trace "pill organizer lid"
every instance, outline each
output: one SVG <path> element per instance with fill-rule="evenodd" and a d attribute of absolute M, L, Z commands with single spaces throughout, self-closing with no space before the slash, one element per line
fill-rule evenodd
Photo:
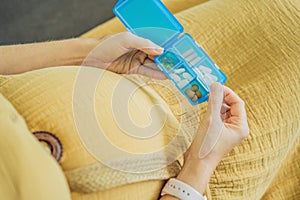
<path fill-rule="evenodd" d="M 183 27 L 173 15 L 165 6 L 160 0 L 119 0 L 113 9 L 114 13 L 122 22 L 126 26 L 127 30 L 141 37 L 149 39 L 155 43 L 163 47 L 170 41 L 175 38 L 177 38 L 179 34 L 183 32 Z"/>

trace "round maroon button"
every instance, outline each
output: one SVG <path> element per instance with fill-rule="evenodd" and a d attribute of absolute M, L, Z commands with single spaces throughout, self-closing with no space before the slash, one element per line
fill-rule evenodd
<path fill-rule="evenodd" d="M 44 131 L 40 131 L 36 132 L 33 132 L 34 135 L 39 141 L 47 143 L 48 147 L 49 146 L 52 156 L 59 162 L 62 156 L 63 149 L 62 151 L 62 145 L 60 141 L 54 134 Z"/>

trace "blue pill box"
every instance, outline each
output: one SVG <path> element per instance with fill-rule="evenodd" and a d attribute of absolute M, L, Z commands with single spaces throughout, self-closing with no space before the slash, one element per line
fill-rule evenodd
<path fill-rule="evenodd" d="M 127 28 L 127 30 L 141 37 L 146 38 L 163 47 L 165 50 L 162 55 L 155 57 L 154 61 L 158 66 L 188 100 L 193 105 L 197 105 L 208 100 L 209 90 L 212 83 L 217 82 L 224 84 L 227 80 L 226 76 L 191 36 L 187 33 L 183 34 L 184 28 L 160 0 L 119 0 L 113 10 L 115 14 Z"/>

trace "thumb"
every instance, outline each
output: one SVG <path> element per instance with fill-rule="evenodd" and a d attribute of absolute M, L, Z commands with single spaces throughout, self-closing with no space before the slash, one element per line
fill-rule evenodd
<path fill-rule="evenodd" d="M 208 112 L 213 118 L 216 117 L 220 117 L 220 114 L 223 102 L 224 94 L 224 90 L 223 86 L 219 83 L 214 83 L 211 85 L 210 92 L 208 106 Z"/>
<path fill-rule="evenodd" d="M 149 55 L 160 55 L 163 53 L 164 49 L 158 45 L 147 39 L 142 38 L 133 34 L 129 32 L 125 32 L 121 34 L 123 38 L 122 41 L 123 47 L 124 47 L 129 50 L 134 49 L 132 48 L 137 49 Z"/>

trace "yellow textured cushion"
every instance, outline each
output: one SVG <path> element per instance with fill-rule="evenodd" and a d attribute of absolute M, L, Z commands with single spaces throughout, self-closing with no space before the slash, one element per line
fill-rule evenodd
<path fill-rule="evenodd" d="M 237 0 L 216 0 L 179 12 L 177 16 L 186 29 L 206 50 L 227 75 L 229 79 L 227 85 L 235 90 L 246 102 L 250 128 L 251 136 L 224 158 L 211 178 L 207 193 L 208 199 L 295 199 L 300 198 L 299 186 L 300 160 L 296 157 L 299 153 L 300 115 L 300 75 L 299 71 L 300 65 L 299 57 L 300 53 L 300 6 L 298 0 L 276 0 L 264 3 L 258 0 L 249 1 Z M 12 103 L 25 119 L 31 131 L 40 130 L 46 130 L 58 134 L 64 145 L 66 152 L 62 160 L 62 166 L 69 180 L 82 173 L 81 180 L 90 189 L 88 183 L 96 177 L 84 176 L 86 172 L 79 170 L 85 167 L 93 166 L 97 161 L 84 151 L 78 137 L 72 137 L 76 131 L 74 127 L 71 102 L 72 88 L 77 69 L 73 67 L 42 70 L 17 76 L 1 77 L 0 82 L 0 91 Z M 159 180 L 133 184 L 91 194 L 72 193 L 73 199 L 156 199 L 163 182 Z M 181 114 L 167 91 L 158 86 L 141 93 L 143 101 L 151 101 L 152 94 L 158 101 L 165 99 L 172 114 L 177 119 L 176 114 Z M 89 37 L 101 37 L 109 30 L 121 30 L 113 23 L 98 28 L 94 31 L 90 32 Z M 152 174 L 154 178 L 161 179 L 167 178 L 159 175 L 166 175 L 176 174 L 179 168 L 176 163 L 169 168 L 170 173 Z M 113 173 L 110 180 L 105 173 L 107 185 L 102 185 L 103 189 L 112 185 L 111 179 L 117 176 Z M 119 76 L 110 74 L 107 78 L 109 83 L 115 83 Z M 190 116 L 192 123 L 197 123 L 197 112 Z M 122 176 L 121 180 L 130 179 L 122 182 L 135 180 L 129 176 Z M 165 143 L 167 138 L 162 137 L 159 141 Z M 156 92 L 162 97 L 156 97 Z M 73 185 L 73 191 L 78 187 Z M 181 1 L 183 6 L 186 1 Z M 71 171 L 75 169 L 80 171 Z"/>
<path fill-rule="evenodd" d="M 127 185 L 114 189 L 114 195 L 107 191 L 101 192 L 100 194 L 84 195 L 84 198 L 93 198 L 96 196 L 109 199 L 124 199 L 117 191 L 123 193 L 124 189 L 135 189 L 142 188 L 139 193 L 128 193 L 126 198 L 131 199 L 145 197 L 152 199 L 156 199 L 164 182 L 163 180 L 176 175 L 180 168 L 178 163 L 174 163 L 166 168 L 147 174 L 132 174 L 117 172 L 113 171 L 99 163 L 92 155 L 88 153 L 77 134 L 76 125 L 73 118 L 72 101 L 73 88 L 79 68 L 77 67 L 61 67 L 54 69 L 45 69 L 14 76 L 6 76 L 0 77 L 0 91 L 5 95 L 24 117 L 31 132 L 36 131 L 48 131 L 56 135 L 61 141 L 63 145 L 64 151 L 62 159 L 60 163 L 67 177 L 70 186 L 73 191 L 82 192 L 92 192 L 139 181 L 157 179 L 156 181 L 148 181 L 141 184 L 135 184 Z M 98 87 L 99 101 L 95 106 L 98 111 L 97 116 L 104 131 L 110 133 L 106 135 L 116 146 L 130 152 L 146 153 L 159 149 L 161 146 L 166 145 L 177 131 L 178 122 L 172 114 L 167 105 L 165 105 L 165 113 L 169 118 L 161 131 L 160 129 L 160 134 L 147 141 L 139 140 L 135 140 L 119 131 L 117 125 L 113 126 L 113 113 L 111 112 L 109 104 L 113 94 L 109 92 L 121 77 L 110 73 L 106 73 L 102 81 L 102 85 Z M 138 90 L 135 94 L 129 110 L 135 122 L 139 122 L 143 126 L 151 121 L 148 114 L 154 104 L 161 104 L 163 101 L 157 94 L 144 88 Z M 194 1 L 188 1 L 184 8 L 197 4 Z M 156 113 L 151 119 L 160 119 L 162 113 Z M 148 168 L 155 167 L 153 164 L 145 163 L 144 166 L 149 165 Z M 191 131 L 187 138 L 190 142 L 193 131 Z M 80 198 L 81 195 L 74 193 L 75 198 Z M 130 88 L 131 83 L 128 80 L 126 85 Z M 14 92 L 14 88 L 19 88 Z M 44 80 L 50 80 L 46 83 Z M 177 101 L 171 100 L 173 103 Z"/>
<path fill-rule="evenodd" d="M 149 180 L 157 180 L 143 184 L 149 187 L 140 194 L 150 193 L 149 199 L 157 198 L 159 194 L 158 188 L 163 184 L 163 180 L 176 175 L 179 171 L 180 167 L 177 161 L 161 170 L 161 166 L 156 164 L 162 158 L 143 156 L 166 146 L 178 132 L 179 126 L 178 118 L 182 113 L 173 114 L 169 107 L 159 95 L 149 86 L 137 87 L 138 80 L 145 81 L 137 76 L 124 77 L 110 72 L 88 67 L 81 68 L 76 67 L 61 67 L 44 69 L 13 76 L 0 76 L 0 92 L 11 102 L 24 118 L 30 131 L 47 131 L 53 133 L 61 140 L 63 147 L 63 156 L 60 162 L 61 166 L 65 173 L 72 191 L 84 193 L 90 193 L 132 183 Z M 133 173 L 124 172 L 112 169 L 99 162 L 94 153 L 86 149 L 88 143 L 83 143 L 85 137 L 89 137 L 91 132 L 97 132 L 88 128 L 93 126 L 89 113 L 85 113 L 79 120 L 87 126 L 85 130 L 80 130 L 76 121 L 76 104 L 88 110 L 89 104 L 86 100 L 91 98 L 95 98 L 95 112 L 98 124 L 111 144 L 124 151 L 141 154 L 142 159 L 132 159 L 128 161 L 121 160 L 116 167 L 132 168 Z M 90 96 L 82 92 L 77 100 L 73 102 L 79 73 L 89 73 L 87 78 L 91 79 L 94 75 L 101 77 L 96 87 L 95 96 Z M 142 127 L 153 123 L 150 130 L 157 130 L 156 134 L 146 139 L 137 139 L 127 134 L 124 129 L 132 134 L 132 124 L 120 128 L 119 124 L 114 115 L 118 115 L 124 119 L 129 116 L 132 122 Z M 117 159 L 115 152 L 109 151 L 107 146 L 101 144 L 102 154 L 113 160 Z M 83 80 L 80 85 L 84 91 L 93 89 L 88 80 Z M 128 100 L 128 106 L 118 107 L 126 100 L 125 95 L 131 92 L 135 92 Z M 192 130 L 180 139 L 187 142 L 191 141 Z M 93 135 L 90 141 L 103 141 L 98 135 Z M 145 128 L 135 136 L 143 136 L 148 127 Z M 160 105 L 161 110 L 153 108 L 154 105 Z M 134 195 L 140 196 L 136 194 L 128 195 L 128 199 L 132 199 Z M 121 98 L 112 98 L 119 93 Z M 125 186 L 124 188 L 134 188 L 137 186 Z M 190 124 L 190 130 L 196 129 Z M 118 89 L 119 84 L 124 87 Z M 174 91 L 176 88 L 171 85 Z M 153 171 L 144 171 L 149 169 Z"/>
<path fill-rule="evenodd" d="M 6 200 L 19 199 L 34 200 L 41 199 L 46 200 L 61 199 L 66 200 L 71 199 L 70 192 L 65 179 L 64 175 L 54 159 L 48 154 L 46 152 L 36 139 L 29 131 L 24 120 L 8 101 L 0 94 L 0 156 L 1 160 L 0 169 L 0 199 Z"/>
<path fill-rule="evenodd" d="M 208 197 L 214 199 L 296 199 L 300 198 L 298 187 L 300 183 L 299 177 L 300 173 L 300 160 L 297 156 L 300 152 L 300 143 L 299 138 L 300 130 L 299 119 L 300 113 L 299 108 L 300 98 L 299 94 L 300 88 L 300 2 L 296 0 L 273 1 L 263 2 L 256 0 L 252 1 L 234 0 L 215 0 L 183 11 L 176 15 L 185 27 L 185 31 L 191 33 L 196 39 L 201 44 L 228 76 L 229 80 L 227 85 L 233 88 L 246 102 L 251 132 L 251 136 L 222 161 L 211 179 L 208 192 Z M 123 30 L 118 23 L 109 22 L 83 35 L 90 37 L 102 37 L 108 30 L 110 34 Z"/>

